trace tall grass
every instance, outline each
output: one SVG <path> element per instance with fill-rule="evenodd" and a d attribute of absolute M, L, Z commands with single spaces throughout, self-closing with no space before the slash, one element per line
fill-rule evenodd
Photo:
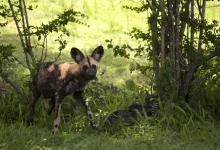
<path fill-rule="evenodd" d="M 219 142 L 220 138 L 219 134 L 220 132 L 219 124 L 209 120 L 207 117 L 197 113 L 186 104 L 182 104 L 181 109 L 178 105 L 171 102 L 161 103 L 159 117 L 140 117 L 136 122 L 134 126 L 125 126 L 123 124 L 116 124 L 112 126 L 106 126 L 104 122 L 106 118 L 111 112 L 119 109 L 123 109 L 134 102 L 142 103 L 144 94 L 142 90 L 137 87 L 133 87 L 131 91 L 124 88 L 118 88 L 112 85 L 106 85 L 99 83 L 93 83 L 87 88 L 86 95 L 88 103 L 94 113 L 95 119 L 103 130 L 102 132 L 93 131 L 88 124 L 88 121 L 81 107 L 70 97 L 66 97 L 63 102 L 62 107 L 60 131 L 54 135 L 52 131 L 52 127 L 54 116 L 47 116 L 45 108 L 44 101 L 40 100 L 36 106 L 35 117 L 35 125 L 28 127 L 26 125 L 26 121 L 28 110 L 27 101 L 23 100 L 16 96 L 16 94 L 6 92 L 1 94 L 1 98 L 5 100 L 1 102 L 0 123 L 0 148 L 3 149 L 95 149 L 101 149 L 105 150 L 116 149 L 120 150 L 123 149 L 175 149 L 218 149 L 220 146 Z"/>
<path fill-rule="evenodd" d="M 105 54 L 100 64 L 99 68 L 98 81 L 89 84 L 85 94 L 88 103 L 94 113 L 95 119 L 104 131 L 100 133 L 93 131 L 88 124 L 88 120 L 80 106 L 73 100 L 71 96 L 65 98 L 62 105 L 61 122 L 60 130 L 55 136 L 52 132 L 52 126 L 54 115 L 48 116 L 45 110 L 45 104 L 42 98 L 38 101 L 35 111 L 35 126 L 26 127 L 26 120 L 29 109 L 28 106 L 29 100 L 22 99 L 7 86 L 1 91 L 0 96 L 1 101 L 0 110 L 0 149 L 57 149 L 84 149 L 95 150 L 100 149 L 106 150 L 114 149 L 118 150 L 127 149 L 183 149 L 219 149 L 220 145 L 219 143 L 220 139 L 219 135 L 220 131 L 219 124 L 213 121 L 202 108 L 198 107 L 198 111 L 194 111 L 186 104 L 175 104 L 171 102 L 162 103 L 158 118 L 152 117 L 141 117 L 137 120 L 135 125 L 130 127 L 120 124 L 106 128 L 104 122 L 111 113 L 116 110 L 123 109 L 134 103 L 144 103 L 144 97 L 146 93 L 146 88 L 141 85 L 148 85 L 151 79 L 150 75 L 142 75 L 138 72 L 134 72 L 130 74 L 129 67 L 133 62 L 120 57 L 115 57 L 112 51 L 108 50 L 105 41 L 107 39 L 113 39 L 114 44 L 118 45 L 128 43 L 135 48 L 138 44 L 125 33 L 130 31 L 134 26 L 145 30 L 147 29 L 146 20 L 147 13 L 138 14 L 122 8 L 123 5 L 139 5 L 139 0 L 127 0 L 123 1 L 119 0 L 102 1 L 92 0 L 88 1 L 66 0 L 27 0 L 27 3 L 38 7 L 29 12 L 30 24 L 35 25 L 41 25 L 42 22 L 46 23 L 63 11 L 71 7 L 86 14 L 89 18 L 85 22 L 89 24 L 89 27 L 81 25 L 71 24 L 67 26 L 72 36 L 66 38 L 68 43 L 67 47 L 62 54 L 59 61 L 72 61 L 69 51 L 73 46 L 83 50 L 83 52 L 89 54 L 98 45 L 103 45 L 105 48 Z M 14 23 L 10 22 L 8 26 L 0 31 L 1 35 L 0 41 L 3 43 L 13 43 L 16 47 L 16 56 L 23 61 L 23 53 L 19 50 L 21 47 L 15 28 Z M 13 72 L 10 77 L 26 88 L 25 81 L 29 78 L 26 70 L 21 68 L 19 64 L 13 64 L 12 68 Z M 54 41 L 57 34 L 53 34 L 49 39 L 49 54 L 47 60 L 51 62 L 58 53 L 58 44 Z M 220 11 L 216 8 L 207 10 L 208 19 L 214 19 L 212 14 Z M 36 57 L 41 53 L 35 49 Z"/>

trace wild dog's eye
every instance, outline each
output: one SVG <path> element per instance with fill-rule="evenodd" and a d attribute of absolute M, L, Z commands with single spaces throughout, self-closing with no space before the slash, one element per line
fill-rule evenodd
<path fill-rule="evenodd" d="M 84 65 L 83 68 L 85 70 L 89 69 L 88 68 L 88 66 Z"/>
<path fill-rule="evenodd" d="M 92 67 L 94 69 L 96 69 L 96 65 L 93 64 Z"/>

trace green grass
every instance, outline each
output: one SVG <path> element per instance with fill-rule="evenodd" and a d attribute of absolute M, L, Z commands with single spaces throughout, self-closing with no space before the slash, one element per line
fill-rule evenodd
<path fill-rule="evenodd" d="M 52 123 L 53 125 L 54 112 L 51 117 L 47 115 L 45 109 L 44 103 L 41 99 L 37 104 L 35 110 L 35 122 L 34 126 L 26 127 L 26 119 L 28 115 L 28 101 L 20 99 L 15 93 L 2 92 L 0 99 L 5 99 L 0 106 L 0 149 L 10 150 L 31 149 L 37 150 L 46 149 L 71 149 L 94 150 L 98 149 L 109 150 L 136 149 L 141 150 L 150 149 L 163 149 L 167 150 L 178 149 L 191 149 L 196 150 L 219 149 L 220 131 L 219 124 L 216 124 L 212 119 L 205 115 L 199 115 L 190 108 L 181 109 L 175 104 L 168 102 L 165 104 L 161 105 L 159 120 L 157 122 L 153 116 L 152 118 L 144 117 L 139 119 L 134 126 L 127 127 L 122 124 L 118 124 L 111 126 L 107 126 L 103 122 L 110 113 L 119 109 L 123 109 L 134 102 L 142 103 L 144 94 L 143 91 L 138 93 L 138 87 L 131 87 L 131 91 L 113 86 L 98 83 L 92 84 L 87 89 L 86 94 L 88 103 L 94 113 L 96 122 L 104 130 L 101 132 L 93 131 L 89 125 L 87 118 L 79 105 L 70 97 L 65 98 L 62 105 L 60 130 L 55 134 L 53 134 Z M 90 90 L 95 88 L 95 92 Z"/>
<path fill-rule="evenodd" d="M 21 149 L 34 149 L 38 150 L 43 149 L 73 149 L 94 150 L 98 149 L 103 150 L 109 150 L 138 149 L 142 150 L 149 149 L 164 149 L 168 150 L 175 149 L 182 149 L 205 150 L 209 149 L 212 150 L 220 148 L 219 139 L 219 131 L 214 130 L 212 127 L 202 127 L 200 123 L 191 127 L 183 127 L 180 131 L 176 131 L 172 129 L 161 129 L 161 127 L 156 125 L 154 126 L 146 125 L 148 124 L 138 126 L 130 127 L 124 127 L 119 130 L 112 133 L 105 131 L 101 132 L 101 133 L 89 131 L 67 131 L 65 128 L 60 131 L 54 135 L 50 129 L 50 128 L 37 125 L 28 128 L 21 122 L 14 123 L 10 125 L 5 125 L 2 121 L 0 124 L 0 148 L 8 150 Z M 72 122 L 66 123 L 60 126 L 72 126 Z"/>
<path fill-rule="evenodd" d="M 99 1 L 95 0 L 86 1 L 68 0 L 27 0 L 27 4 L 38 5 L 38 8 L 29 12 L 30 25 L 41 25 L 42 22 L 46 23 L 64 11 L 71 7 L 86 14 L 89 18 L 84 21 L 90 25 L 90 27 L 74 24 L 69 24 L 68 28 L 71 34 L 70 37 L 65 37 L 68 43 L 67 47 L 62 54 L 59 61 L 72 61 L 69 52 L 72 47 L 77 47 L 87 54 L 99 45 L 103 45 L 105 49 L 105 54 L 100 64 L 98 76 L 99 80 L 94 84 L 90 83 L 86 91 L 86 98 L 94 113 L 96 121 L 104 131 L 100 133 L 92 130 L 88 124 L 88 121 L 81 108 L 70 96 L 65 99 L 62 105 L 61 123 L 60 130 L 56 135 L 52 134 L 52 127 L 54 115 L 50 116 L 46 114 L 44 103 L 41 98 L 36 107 L 35 116 L 36 125 L 29 127 L 26 126 L 26 119 L 28 115 L 29 107 L 28 109 L 29 100 L 25 100 L 18 97 L 9 86 L 4 85 L 5 91 L 1 91 L 0 97 L 1 101 L 0 110 L 0 149 L 12 150 L 29 149 L 37 150 L 46 149 L 86 149 L 115 150 L 133 149 L 137 150 L 154 149 L 164 150 L 189 149 L 195 150 L 220 149 L 220 132 L 219 123 L 217 123 L 202 111 L 200 115 L 189 109 L 183 110 L 176 106 L 169 103 L 165 104 L 161 109 L 160 121 L 156 122 L 154 118 L 141 118 L 135 126 L 129 127 L 118 125 L 106 129 L 103 122 L 106 118 L 112 112 L 119 109 L 123 109 L 135 102 L 144 103 L 145 88 L 140 86 L 148 84 L 152 77 L 151 75 L 142 75 L 138 72 L 130 73 L 129 68 L 132 63 L 131 61 L 120 57 L 115 57 L 112 51 L 107 48 L 106 39 L 112 39 L 115 45 L 127 43 L 134 47 L 139 44 L 124 33 L 131 31 L 132 27 L 137 27 L 147 31 L 146 18 L 146 13 L 138 14 L 122 8 L 123 5 L 139 5 L 139 0 L 129 1 L 113 0 L 107 1 L 103 0 Z M 15 55 L 24 63 L 24 57 L 13 21 L 11 21 L 7 27 L 0 29 L 1 34 L 0 43 L 13 43 L 16 47 Z M 10 71 L 10 79 L 15 80 L 24 88 L 29 76 L 28 71 L 19 65 L 14 63 L 11 67 L 6 69 Z M 48 45 L 49 53 L 47 61 L 53 60 L 58 53 L 58 43 L 54 41 L 58 34 L 52 34 L 48 40 Z M 220 9 L 217 7 L 207 9 L 207 14 L 209 21 L 215 19 L 220 21 L 218 16 Z M 34 50 L 37 58 L 41 52 Z M 38 39 L 33 39 L 34 43 Z M 101 72 L 105 74 L 100 76 Z M 0 85 L 3 85 L 2 80 Z"/>

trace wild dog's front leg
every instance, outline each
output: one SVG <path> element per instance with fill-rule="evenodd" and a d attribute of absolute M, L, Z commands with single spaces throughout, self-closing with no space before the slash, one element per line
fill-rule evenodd
<path fill-rule="evenodd" d="M 52 112 L 55 107 L 55 103 L 56 101 L 54 97 L 50 99 L 49 104 L 49 109 L 47 111 L 48 115 L 51 115 Z"/>
<path fill-rule="evenodd" d="M 54 132 L 58 131 L 58 128 L 60 124 L 60 119 L 61 105 L 63 97 L 60 93 L 60 91 L 57 91 L 55 95 L 55 102 L 56 100 L 55 105 L 55 118 L 53 126 L 54 128 Z"/>
<path fill-rule="evenodd" d="M 33 92 L 32 98 L 32 102 L 30 106 L 30 110 L 29 117 L 27 121 L 27 125 L 29 126 L 29 125 L 33 124 L 34 120 L 34 111 L 35 105 L 39 99 L 41 95 L 37 88 L 37 84 L 36 86 L 35 81 L 33 81 L 33 89 L 32 94 Z"/>
<path fill-rule="evenodd" d="M 73 96 L 81 106 L 82 106 L 86 113 L 89 120 L 90 124 L 94 130 L 100 130 L 96 123 L 95 122 L 93 118 L 92 112 L 91 111 L 88 107 L 82 95 L 83 95 L 83 92 L 81 91 L 76 91 L 73 95 Z"/>

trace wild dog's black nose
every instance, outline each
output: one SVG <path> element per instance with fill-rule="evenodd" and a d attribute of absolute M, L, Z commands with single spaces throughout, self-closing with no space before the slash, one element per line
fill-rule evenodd
<path fill-rule="evenodd" d="M 89 76 L 96 76 L 96 71 L 93 69 L 88 69 L 87 74 Z"/>

